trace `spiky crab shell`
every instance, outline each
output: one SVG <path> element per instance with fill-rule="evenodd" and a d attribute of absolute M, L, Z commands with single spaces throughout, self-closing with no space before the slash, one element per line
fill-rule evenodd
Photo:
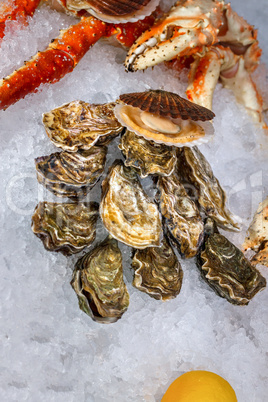
<path fill-rule="evenodd" d="M 257 254 L 253 257 L 251 261 L 253 265 L 260 264 L 268 266 L 268 197 L 261 203 L 260 203 L 247 232 L 247 236 L 243 245 L 243 250 L 246 251 L 250 249 L 254 250 Z"/>

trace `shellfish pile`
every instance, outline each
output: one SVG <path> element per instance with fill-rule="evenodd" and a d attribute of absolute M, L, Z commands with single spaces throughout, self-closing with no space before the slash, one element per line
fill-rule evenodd
<path fill-rule="evenodd" d="M 71 283 L 78 297 L 80 308 L 98 322 L 107 323 L 114 322 L 122 316 L 129 304 L 129 296 L 123 277 L 122 255 L 118 246 L 118 241 L 133 248 L 133 258 L 132 267 L 134 271 L 133 286 L 156 299 L 167 300 L 177 296 L 181 289 L 183 274 L 176 250 L 185 258 L 195 257 L 204 278 L 218 294 L 234 304 L 246 305 L 257 292 L 266 286 L 266 282 L 257 269 L 251 265 L 237 248 L 218 232 L 217 225 L 225 230 L 240 230 L 235 218 L 226 206 L 226 196 L 208 162 L 196 146 L 201 141 L 208 141 L 214 133 L 210 121 L 214 115 L 210 110 L 190 102 L 172 93 L 151 90 L 143 93 L 122 95 L 117 102 L 101 105 L 94 105 L 79 101 L 75 101 L 44 114 L 43 122 L 50 140 L 63 151 L 35 159 L 38 181 L 59 197 L 69 197 L 72 202 L 61 203 L 39 202 L 32 217 L 32 230 L 43 242 L 46 249 L 61 252 L 66 255 L 77 253 L 91 245 L 95 239 L 98 213 L 108 233 L 107 238 L 81 257 L 76 264 Z M 108 144 L 121 133 L 119 146 L 125 159 L 115 160 L 102 184 L 101 206 L 94 202 L 85 202 L 84 197 L 97 182 L 103 174 Z M 151 175 L 156 187 L 155 200 L 151 199 L 145 192 L 139 179 Z"/>

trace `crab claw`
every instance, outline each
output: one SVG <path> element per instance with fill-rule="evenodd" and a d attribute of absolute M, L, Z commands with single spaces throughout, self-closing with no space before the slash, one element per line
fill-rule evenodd
<path fill-rule="evenodd" d="M 148 67 L 153 66 L 163 61 L 167 61 L 176 57 L 189 56 L 196 53 L 202 53 L 204 47 L 212 45 L 218 41 L 217 35 L 219 31 L 218 27 L 223 24 L 223 16 L 221 10 L 222 3 L 217 2 L 218 8 L 212 12 L 208 9 L 206 2 L 198 6 L 182 5 L 181 0 L 171 8 L 170 12 L 163 17 L 151 28 L 143 33 L 130 49 L 125 62 L 126 71 L 134 71 L 144 69 Z"/>

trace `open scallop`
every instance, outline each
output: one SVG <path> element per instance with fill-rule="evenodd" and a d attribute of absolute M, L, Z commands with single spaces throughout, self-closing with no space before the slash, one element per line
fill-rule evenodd
<path fill-rule="evenodd" d="M 121 124 L 137 134 L 149 140 L 153 140 L 157 143 L 162 143 L 179 147 L 184 145 L 191 146 L 209 141 L 213 136 L 214 132 L 213 127 L 210 121 L 215 115 L 212 111 L 185 99 L 174 93 L 161 90 L 150 90 L 145 92 L 124 94 L 119 97 L 118 103 L 115 107 L 114 112 L 116 117 Z"/>

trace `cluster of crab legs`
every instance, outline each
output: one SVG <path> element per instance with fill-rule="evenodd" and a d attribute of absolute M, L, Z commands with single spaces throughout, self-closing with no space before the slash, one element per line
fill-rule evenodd
<path fill-rule="evenodd" d="M 115 35 L 117 40 L 125 47 L 130 48 L 125 62 L 126 71 L 142 70 L 168 60 L 171 67 L 176 68 L 187 65 L 190 67 L 189 82 L 186 93 L 189 100 L 211 109 L 214 90 L 219 79 L 224 86 L 233 90 L 237 100 L 244 105 L 256 121 L 266 127 L 263 118 L 263 102 L 250 75 L 258 66 L 261 53 L 257 39 L 257 31 L 233 10 L 229 4 L 225 4 L 223 0 L 180 0 L 166 13 L 161 15 L 159 8 L 148 17 L 141 16 L 137 22 L 121 22 L 121 20 L 109 22 L 102 21 L 102 12 L 97 13 L 98 17 L 92 16 L 92 3 L 103 3 L 102 0 L 97 1 L 57 0 L 56 4 L 60 4 L 61 10 L 81 18 L 78 23 L 60 32 L 60 36 L 52 41 L 45 50 L 36 54 L 20 68 L 4 79 L 0 80 L 0 109 L 5 109 L 31 92 L 35 92 L 41 84 L 58 82 L 67 73 L 71 72 L 90 47 L 102 37 L 108 37 Z M 16 19 L 24 21 L 31 16 L 42 1 L 38 0 L 13 0 L 10 7 L 6 6 L 0 18 L 0 41 L 4 34 L 7 21 Z M 146 3 L 152 3 L 155 9 L 156 0 L 139 0 L 141 10 Z M 104 3 L 111 3 L 110 9 L 115 2 L 109 0 Z M 124 3 L 135 3 L 130 0 L 125 0 Z"/>

